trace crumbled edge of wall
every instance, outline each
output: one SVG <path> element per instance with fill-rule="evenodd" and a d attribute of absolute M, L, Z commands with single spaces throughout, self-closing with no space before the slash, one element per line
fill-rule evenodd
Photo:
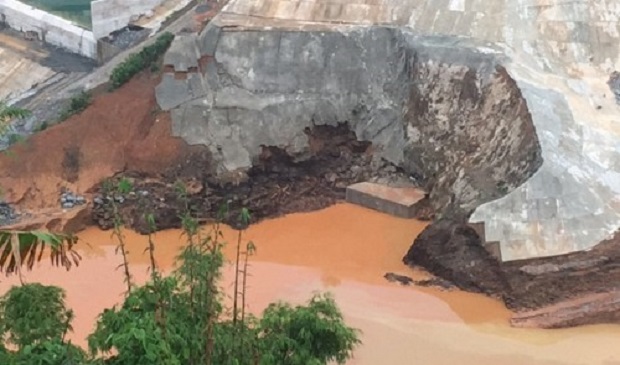
<path fill-rule="evenodd" d="M 163 2 L 163 0 L 99 0 L 91 2 L 91 10 L 93 33 L 95 39 L 100 39 L 107 36 L 113 32 L 121 29 L 128 25 L 134 17 L 144 14 L 152 10 Z"/>

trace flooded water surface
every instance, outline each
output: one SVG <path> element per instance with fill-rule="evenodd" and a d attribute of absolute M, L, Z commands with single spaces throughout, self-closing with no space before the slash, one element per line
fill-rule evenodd
<path fill-rule="evenodd" d="M 401 259 L 414 237 L 426 226 L 421 222 L 396 218 L 347 204 L 342 204 L 317 212 L 291 215 L 263 222 L 249 228 L 244 234 L 244 241 L 252 240 L 259 250 L 252 260 L 248 294 L 251 312 L 259 313 L 270 302 L 281 299 L 300 304 L 317 291 L 329 291 L 333 293 L 349 324 L 363 330 L 363 343 L 349 364 L 500 365 L 620 364 L 620 326 L 594 326 L 565 330 L 531 330 L 510 328 L 508 324 L 509 313 L 500 302 L 481 296 L 457 291 L 445 292 L 433 288 L 403 287 L 386 281 L 382 276 L 389 271 L 420 278 L 426 275 L 403 266 Z M 59 285 L 67 290 L 68 304 L 77 312 L 72 340 L 81 344 L 91 330 L 97 314 L 121 300 L 124 287 L 120 271 L 116 270 L 121 258 L 115 255 L 110 232 L 90 229 L 80 234 L 83 244 L 83 264 L 69 272 L 49 268 L 46 261 L 26 276 L 27 280 Z M 170 270 L 183 241 L 178 230 L 169 230 L 156 234 L 156 254 L 159 266 Z M 133 276 L 142 282 L 147 276 L 146 238 L 127 231 Z M 228 242 L 236 242 L 236 231 L 225 229 L 224 236 Z M 5 291 L 16 279 L 11 278 L 0 283 L 0 290 Z M 228 266 L 222 286 L 229 288 L 231 270 Z M 232 248 L 230 244 L 226 249 L 228 257 L 232 257 Z"/>

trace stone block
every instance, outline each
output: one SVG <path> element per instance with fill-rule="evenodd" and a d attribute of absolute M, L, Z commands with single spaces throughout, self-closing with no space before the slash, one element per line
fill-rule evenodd
<path fill-rule="evenodd" d="M 418 188 L 413 187 L 407 188 L 398 188 L 367 182 L 363 182 L 347 187 L 346 194 L 346 200 L 351 203 L 359 205 L 385 213 L 404 218 L 414 218 L 418 210 L 416 204 L 422 200 L 425 196 L 424 192 Z"/>
<path fill-rule="evenodd" d="M 177 35 L 171 45 L 170 48 L 164 57 L 164 65 L 173 67 L 176 72 L 187 72 L 192 68 L 198 69 L 198 59 L 199 57 L 196 45 L 196 37 L 193 33 L 188 35 Z"/>
<path fill-rule="evenodd" d="M 197 42 L 198 42 L 198 46 L 201 56 L 209 56 L 211 57 L 215 55 L 216 48 L 219 40 L 221 28 L 217 26 L 216 27 L 213 23 L 209 23 L 202 32 L 199 36 Z"/>

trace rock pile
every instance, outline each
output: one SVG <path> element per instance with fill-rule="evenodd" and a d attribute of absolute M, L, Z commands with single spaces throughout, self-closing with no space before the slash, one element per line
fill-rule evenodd
<path fill-rule="evenodd" d="M 6 225 L 15 222 L 19 217 L 19 216 L 11 205 L 5 202 L 0 202 L 0 226 Z"/>
<path fill-rule="evenodd" d="M 81 205 L 86 204 L 86 200 L 84 196 L 79 195 L 67 190 L 66 190 L 61 193 L 60 200 L 60 204 L 63 209 L 71 209 L 77 206 Z"/>
<path fill-rule="evenodd" d="M 136 191 L 132 191 L 126 194 L 114 193 L 116 194 L 109 194 L 101 193 L 94 197 L 93 201 L 92 218 L 95 223 L 102 229 L 109 229 L 114 226 L 113 207 L 112 203 L 118 204 L 117 205 L 122 212 L 126 206 L 138 206 L 140 200 L 148 197 L 151 193 L 145 189 L 141 189 Z M 148 233 L 147 228 L 142 226 L 143 229 L 137 229 L 141 233 Z M 130 220 L 129 225 L 135 228 L 132 224 L 133 220 Z M 164 201 L 161 197 L 158 201 Z M 144 203 L 140 205 L 146 206 L 147 204 Z"/>

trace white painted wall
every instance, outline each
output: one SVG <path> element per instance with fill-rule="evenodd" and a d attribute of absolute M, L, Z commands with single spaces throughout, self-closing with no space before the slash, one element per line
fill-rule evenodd
<path fill-rule="evenodd" d="M 3 19 L 9 27 L 22 32 L 32 31 L 37 33 L 46 43 L 63 48 L 75 53 L 94 59 L 97 57 L 97 42 L 92 32 L 76 25 L 71 22 L 60 17 L 35 8 L 15 0 L 0 0 L 0 19 Z"/>
<path fill-rule="evenodd" d="M 107 36 L 114 31 L 121 29 L 129 24 L 132 18 L 146 13 L 161 4 L 164 0 L 96 0 L 91 3 L 92 25 L 93 33 L 95 38 L 99 39 Z"/>

